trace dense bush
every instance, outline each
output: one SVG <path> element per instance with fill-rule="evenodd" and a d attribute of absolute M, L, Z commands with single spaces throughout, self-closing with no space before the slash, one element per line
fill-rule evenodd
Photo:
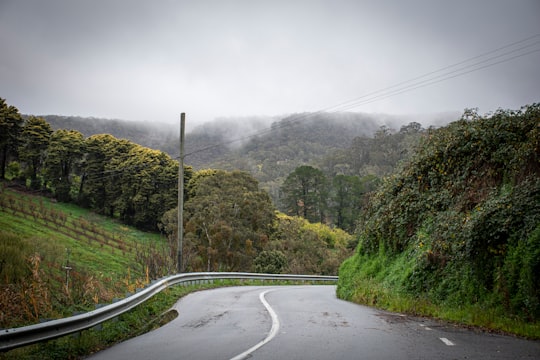
<path fill-rule="evenodd" d="M 275 226 L 276 230 L 272 235 L 267 249 L 272 254 L 280 253 L 285 256 L 286 262 L 281 268 L 281 272 L 300 274 L 313 274 L 336 275 L 342 261 L 350 255 L 351 251 L 347 247 L 353 236 L 338 228 L 332 228 L 320 223 L 313 224 L 300 217 L 278 213 Z M 259 259 L 260 263 L 265 259 Z"/>
<path fill-rule="evenodd" d="M 529 320 L 540 320 L 540 282 L 538 278 L 540 258 L 539 242 L 540 206 L 540 105 L 534 104 L 518 111 L 500 110 L 488 116 L 480 116 L 474 111 L 466 111 L 461 119 L 443 128 L 427 131 L 413 156 L 398 172 L 387 178 L 379 190 L 371 198 L 369 207 L 360 222 L 358 254 L 369 258 L 383 253 L 390 259 L 406 255 L 413 260 L 409 265 L 409 274 L 399 286 L 412 294 L 428 297 L 435 302 L 449 302 L 457 305 L 484 302 Z"/>

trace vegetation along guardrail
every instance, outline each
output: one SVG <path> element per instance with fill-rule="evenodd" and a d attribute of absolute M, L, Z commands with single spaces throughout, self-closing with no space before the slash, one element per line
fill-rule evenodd
<path fill-rule="evenodd" d="M 296 275 L 284 274 L 267 274 L 232 272 L 204 272 L 202 273 L 186 273 L 173 275 L 158 281 L 134 294 L 119 301 L 92 311 L 78 315 L 37 324 L 16 328 L 0 330 L 0 351 L 7 351 L 19 347 L 63 336 L 90 328 L 122 314 L 142 303 L 169 286 L 196 281 L 204 281 L 224 279 L 257 280 L 309 281 L 333 282 L 338 280 L 337 276 Z"/>

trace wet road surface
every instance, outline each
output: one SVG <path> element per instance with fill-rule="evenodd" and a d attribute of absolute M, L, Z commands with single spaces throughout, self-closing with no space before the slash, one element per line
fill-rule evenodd
<path fill-rule="evenodd" d="M 254 359 L 540 359 L 540 342 L 480 332 L 429 319 L 410 317 L 378 310 L 336 299 L 334 286 L 243 286 L 196 292 L 181 299 L 174 307 L 180 313 L 176 319 L 159 329 L 122 343 L 94 355 L 89 359 L 127 359 L 131 360 L 144 359 L 223 359 L 227 360 Z"/>

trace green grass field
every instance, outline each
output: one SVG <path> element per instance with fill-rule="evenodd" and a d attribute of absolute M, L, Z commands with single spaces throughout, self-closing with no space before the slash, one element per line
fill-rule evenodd
<path fill-rule="evenodd" d="M 40 239 L 33 244 L 38 251 L 50 245 L 70 250 L 70 262 L 91 271 L 104 272 L 111 274 L 126 274 L 128 267 L 137 274 L 142 275 L 135 261 L 135 251 L 138 246 L 145 246 L 153 242 L 159 244 L 165 243 L 165 239 L 157 233 L 146 233 L 119 223 L 113 219 L 96 214 L 71 204 L 55 203 L 44 197 L 21 193 L 6 188 L 2 196 L 15 198 L 18 206 L 10 206 L 9 201 L 4 201 L 5 205 L 0 208 L 0 229 L 11 231 L 22 237 Z M 60 224 L 53 219 L 61 214 L 67 218 Z M 35 217 L 30 209 L 34 206 L 34 213 L 39 213 Z M 46 215 L 52 211 L 54 215 Z"/>
<path fill-rule="evenodd" d="M 101 216 L 71 204 L 56 203 L 47 198 L 2 186 L 0 194 L 0 285 L 6 289 L 0 299 L 3 309 L 0 327 L 10 327 L 31 323 L 39 318 L 51 318 L 68 315 L 73 311 L 91 310 L 96 303 L 107 303 L 147 284 L 151 279 L 144 259 L 151 258 L 155 251 L 161 251 L 161 256 L 166 256 L 167 241 L 161 234 L 144 232 L 124 225 L 111 218 Z M 70 266 L 69 274 L 65 267 Z M 17 302 L 21 304 L 20 308 L 16 307 Z"/>

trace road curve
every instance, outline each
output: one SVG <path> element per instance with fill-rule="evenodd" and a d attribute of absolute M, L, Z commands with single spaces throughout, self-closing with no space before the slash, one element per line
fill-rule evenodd
<path fill-rule="evenodd" d="M 336 299 L 334 286 L 312 286 L 258 287 L 246 286 L 210 290 L 193 293 L 183 298 L 174 306 L 180 314 L 177 318 L 161 328 L 117 345 L 91 356 L 91 360 L 110 359 L 191 359 L 222 359 L 227 360 L 258 359 L 540 359 L 540 342 L 478 332 L 427 319 L 410 317 L 381 311 Z"/>

